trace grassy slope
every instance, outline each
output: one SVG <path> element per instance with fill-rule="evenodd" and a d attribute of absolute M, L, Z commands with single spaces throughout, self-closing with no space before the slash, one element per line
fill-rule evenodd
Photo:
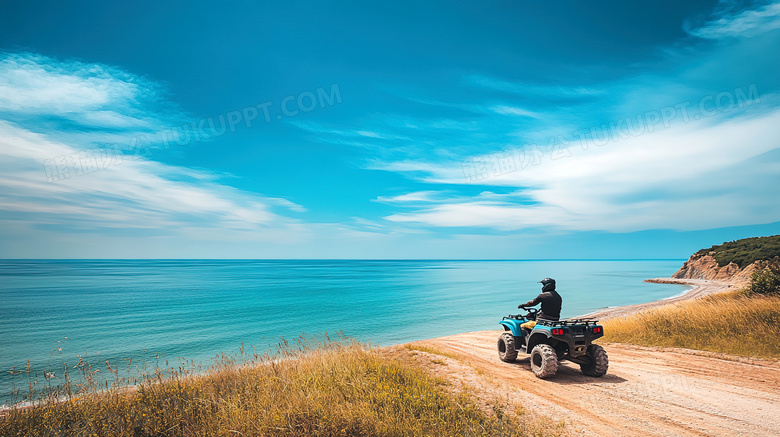
<path fill-rule="evenodd" d="M 532 423 L 524 424 L 522 413 L 507 413 L 521 410 L 497 403 L 491 412 L 480 409 L 469 391 L 452 391 L 444 380 L 434 377 L 405 360 L 383 356 L 379 352 L 356 345 L 332 344 L 287 360 L 270 361 L 250 367 L 226 366 L 201 377 L 180 379 L 175 377 L 161 383 L 146 383 L 133 393 L 116 390 L 108 393 L 84 396 L 80 400 L 49 404 L 24 412 L 12 411 L 6 419 L 0 419 L 0 435 L 73 435 L 128 436 L 167 435 L 176 436 L 214 435 L 411 436 L 432 435 L 441 436 L 544 435 Z"/>
<path fill-rule="evenodd" d="M 632 343 L 640 345 L 678 347 L 746 356 L 780 358 L 780 296 L 747 296 L 739 292 L 731 292 L 671 305 L 629 316 L 604 322 L 606 336 L 605 341 Z"/>

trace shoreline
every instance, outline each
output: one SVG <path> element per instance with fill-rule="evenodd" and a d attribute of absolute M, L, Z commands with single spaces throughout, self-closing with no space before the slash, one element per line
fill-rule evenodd
<path fill-rule="evenodd" d="M 644 281 L 649 283 L 670 284 L 689 285 L 693 287 L 680 294 L 654 301 L 643 303 L 602 309 L 583 315 L 574 318 L 588 317 L 603 320 L 631 315 L 649 309 L 657 308 L 668 305 L 688 300 L 696 299 L 722 292 L 739 289 L 739 286 L 723 281 L 699 279 L 652 278 Z"/>
<path fill-rule="evenodd" d="M 591 318 L 603 320 L 631 315 L 644 310 L 661 307 L 667 305 L 700 298 L 725 291 L 735 290 L 740 287 L 723 281 L 711 280 L 663 278 L 651 278 L 643 281 L 652 283 L 689 285 L 692 287 L 682 293 L 654 301 L 630 305 L 600 309 L 590 313 L 569 318 L 569 319 L 584 318 Z M 15 405 L 0 405 L 0 419 L 11 410 L 16 409 L 24 410 L 34 407 L 34 401 L 27 405 L 23 402 Z M 382 347 L 391 348 L 408 344 L 445 339 L 454 336 L 449 335 L 441 337 L 411 341 Z M 466 332 L 454 335 L 470 335 L 484 331 Z M 136 386 L 124 387 L 131 391 L 136 390 Z"/>

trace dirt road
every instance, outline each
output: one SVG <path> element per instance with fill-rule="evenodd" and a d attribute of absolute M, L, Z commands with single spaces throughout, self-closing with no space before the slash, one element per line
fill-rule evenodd
<path fill-rule="evenodd" d="M 457 383 L 464 383 L 477 390 L 484 399 L 498 397 L 519 403 L 536 414 L 543 414 L 565 422 L 569 435 L 637 436 L 752 435 L 780 435 L 780 361 L 747 359 L 671 348 L 648 348 L 618 344 L 604 344 L 610 360 L 609 373 L 602 378 L 584 377 L 575 363 L 563 362 L 555 378 L 545 380 L 537 379 L 531 371 L 528 357 L 513 363 L 500 362 L 496 350 L 496 342 L 501 330 L 462 334 L 412 343 L 409 347 L 423 350 L 412 352 L 416 359 L 425 360 L 433 371 Z M 447 358 L 434 352 L 452 355 Z"/>

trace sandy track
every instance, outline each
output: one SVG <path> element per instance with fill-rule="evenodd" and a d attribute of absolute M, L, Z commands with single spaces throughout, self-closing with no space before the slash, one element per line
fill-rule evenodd
<path fill-rule="evenodd" d="M 442 352 L 454 354 L 455 359 L 421 353 L 440 365 L 430 365 L 431 369 L 455 382 L 467 384 L 488 398 L 497 396 L 517 402 L 533 412 L 564 421 L 570 435 L 638 436 L 739 435 L 778 435 L 780 428 L 780 361 L 748 359 L 679 349 L 649 348 L 619 344 L 604 344 L 610 359 L 609 373 L 601 378 L 583 376 L 575 363 L 563 362 L 556 377 L 546 380 L 537 379 L 531 371 L 528 356 L 513 363 L 503 363 L 497 357 L 496 342 L 501 330 L 468 333 L 412 343 L 431 347 Z"/>

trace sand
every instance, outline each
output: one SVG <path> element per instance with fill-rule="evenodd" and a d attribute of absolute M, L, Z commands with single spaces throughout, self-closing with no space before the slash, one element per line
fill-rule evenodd
<path fill-rule="evenodd" d="M 776 435 L 780 429 L 780 361 L 748 358 L 676 348 L 644 347 L 611 343 L 603 344 L 610 358 L 609 372 L 601 378 L 584 376 L 576 364 L 566 361 L 562 362 L 555 377 L 544 380 L 536 378 L 531 370 L 528 356 L 521 355 L 514 364 L 499 361 L 496 348 L 497 337 L 502 333 L 498 325 L 496 330 L 467 333 L 417 342 L 388 349 L 390 353 L 410 355 L 433 372 L 450 380 L 455 388 L 464 384 L 476 392 L 487 409 L 497 398 L 521 404 L 532 420 L 552 423 L 563 421 L 568 435 L 637 436 L 762 435 Z M 662 278 L 653 281 L 691 284 L 693 288 L 681 296 L 650 303 L 608 309 L 589 314 L 602 320 L 733 289 L 729 284 L 706 280 L 679 280 Z M 408 350 L 423 345 L 423 351 Z M 441 351 L 442 355 L 424 351 Z"/>
<path fill-rule="evenodd" d="M 700 298 L 715 293 L 737 289 L 735 285 L 720 281 L 710 280 L 692 279 L 656 278 L 646 280 L 646 282 L 673 284 L 683 284 L 692 286 L 691 289 L 680 295 L 652 302 L 605 309 L 590 313 L 582 316 L 597 318 L 599 320 L 605 320 L 611 318 L 619 317 L 635 313 L 644 310 L 658 307 L 687 300 Z"/>

